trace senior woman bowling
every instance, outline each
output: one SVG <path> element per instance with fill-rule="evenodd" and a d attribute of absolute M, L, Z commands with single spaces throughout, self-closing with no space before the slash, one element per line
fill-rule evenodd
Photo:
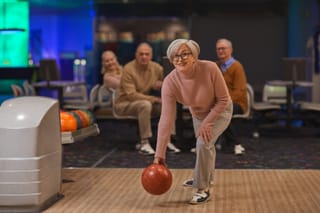
<path fill-rule="evenodd" d="M 161 93 L 162 105 L 161 117 L 158 126 L 158 130 L 156 151 L 154 159 L 154 163 L 161 164 L 165 164 L 166 148 L 170 138 L 170 134 L 175 122 L 176 106 L 177 102 L 189 107 L 192 117 L 196 140 L 196 162 L 192 182 L 192 186 L 196 189 L 189 203 L 192 204 L 199 204 L 207 202 L 210 198 L 210 183 L 213 179 L 216 156 L 215 144 L 217 139 L 228 126 L 232 117 L 232 102 L 226 85 L 222 75 L 216 63 L 210 61 L 198 59 L 200 48 L 196 41 L 184 39 L 177 39 L 172 41 L 167 50 L 167 56 L 172 64 L 174 65 L 174 69 L 168 74 L 164 81 Z"/>

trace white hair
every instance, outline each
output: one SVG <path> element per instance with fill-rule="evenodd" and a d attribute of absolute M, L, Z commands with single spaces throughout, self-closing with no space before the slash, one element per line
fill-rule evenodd
<path fill-rule="evenodd" d="M 225 38 L 221 38 L 217 40 L 216 44 L 220 43 L 221 42 L 226 43 L 228 47 L 232 48 L 232 42 L 229 40 Z"/>
<path fill-rule="evenodd" d="M 170 62 L 172 62 L 174 57 L 176 53 L 180 47 L 180 46 L 184 44 L 188 46 L 190 49 L 194 58 L 197 59 L 200 53 L 200 47 L 198 43 L 192 40 L 184 39 L 177 39 L 173 41 L 172 41 L 168 47 L 167 50 L 167 56 Z"/>

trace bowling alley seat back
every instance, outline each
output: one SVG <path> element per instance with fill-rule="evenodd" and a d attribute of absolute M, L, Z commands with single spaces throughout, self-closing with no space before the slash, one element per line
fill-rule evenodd
<path fill-rule="evenodd" d="M 14 94 L 11 85 L 17 85 L 21 87 L 23 82 L 21 79 L 0 79 L 0 104 L 6 100 L 7 100 L 14 97 Z"/>
<path fill-rule="evenodd" d="M 35 96 L 23 96 L 4 101 L 0 108 L 0 136 L 1 134 L 0 146 L 0 211 L 11 212 L 36 212 L 53 203 L 59 199 L 59 193 L 61 188 L 62 150 L 60 130 L 59 111 L 59 105 L 57 100 L 45 97 Z"/>
<path fill-rule="evenodd" d="M 11 85 L 11 86 L 13 94 L 15 97 L 22 96 L 24 95 L 24 92 L 22 87 L 18 85 L 14 84 Z"/>
<path fill-rule="evenodd" d="M 27 81 L 24 81 L 23 83 L 23 87 L 25 94 L 25 95 L 30 96 L 35 96 L 36 94 L 35 88 Z"/>

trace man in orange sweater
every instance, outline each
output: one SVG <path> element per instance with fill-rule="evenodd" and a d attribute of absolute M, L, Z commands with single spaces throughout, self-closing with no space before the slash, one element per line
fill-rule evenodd
<path fill-rule="evenodd" d="M 247 80 L 244 68 L 240 62 L 234 59 L 232 55 L 233 51 L 232 44 L 230 40 L 223 38 L 216 41 L 216 52 L 218 59 L 217 63 L 222 73 L 229 91 L 229 93 L 233 102 L 233 114 L 242 114 L 247 111 L 248 106 L 247 101 L 247 92 L 246 88 Z M 240 143 L 237 139 L 234 127 L 231 121 L 229 126 L 222 135 L 226 141 L 227 145 L 233 146 L 235 155 L 240 155 L 244 153 L 245 149 Z"/>

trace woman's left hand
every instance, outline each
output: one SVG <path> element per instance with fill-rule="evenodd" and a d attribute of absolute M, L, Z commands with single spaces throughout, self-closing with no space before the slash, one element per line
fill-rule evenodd
<path fill-rule="evenodd" d="M 159 157 L 155 157 L 153 162 L 154 164 L 158 164 L 165 165 L 165 159 Z"/>

